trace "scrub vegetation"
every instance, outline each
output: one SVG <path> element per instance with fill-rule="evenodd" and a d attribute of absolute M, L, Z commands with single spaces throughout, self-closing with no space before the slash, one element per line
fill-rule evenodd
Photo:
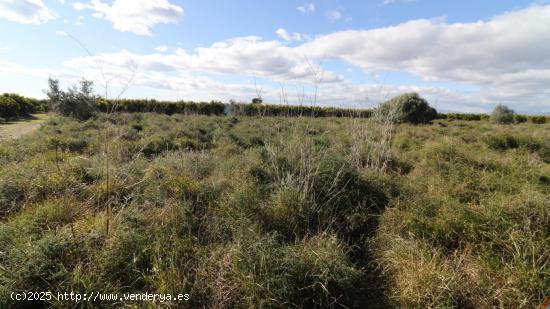
<path fill-rule="evenodd" d="M 55 116 L 33 134 L 0 143 L 0 306 L 4 308 L 27 308 L 29 303 L 10 301 L 10 291 L 70 291 L 176 293 L 189 293 L 189 302 L 164 302 L 165 307 L 218 308 L 384 308 L 388 307 L 531 308 L 541 305 L 550 288 L 550 125 L 529 122 L 501 125 L 489 121 L 439 120 L 423 125 L 385 123 L 376 118 L 259 117 L 140 113 L 96 114 L 86 120 Z M 142 303 L 103 302 L 79 303 L 71 307 L 142 307 Z M 54 299 L 32 305 L 45 308 L 65 308 L 68 304 Z"/>
<path fill-rule="evenodd" d="M 63 92 L 56 81 L 50 80 L 51 109 L 58 114 L 33 134 L 0 143 L 0 307 L 25 308 L 32 304 L 10 299 L 11 292 L 51 291 L 54 298 L 32 303 L 33 307 L 62 308 L 69 304 L 56 294 L 69 292 L 189 294 L 188 301 L 165 301 L 162 306 L 176 308 L 332 308 L 450 307 L 463 308 L 509 307 L 532 308 L 542 303 L 550 287 L 550 125 L 519 116 L 501 105 L 490 117 L 462 120 L 452 115 L 442 117 L 416 94 L 404 94 L 381 105 L 380 109 L 356 114 L 330 109 L 310 109 L 304 116 L 303 109 L 252 104 L 254 110 L 233 104 L 228 117 L 223 103 L 152 103 L 156 113 L 142 112 L 148 105 L 140 101 L 107 101 L 95 97 L 89 81 Z M 70 307 L 156 306 L 160 304 L 99 300 L 95 302 L 70 303 Z"/>

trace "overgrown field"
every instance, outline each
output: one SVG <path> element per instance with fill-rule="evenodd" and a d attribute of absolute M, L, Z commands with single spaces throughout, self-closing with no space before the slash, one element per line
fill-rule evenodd
<path fill-rule="evenodd" d="M 0 308 L 28 308 L 30 304 L 9 300 L 12 291 L 91 292 L 113 293 L 118 292 L 189 293 L 188 302 L 166 302 L 161 305 L 173 308 L 316 308 L 339 307 L 362 308 L 408 307 L 481 308 L 532 308 L 541 305 L 550 290 L 550 124 L 496 125 L 484 120 L 475 122 L 438 120 L 429 125 L 395 125 L 386 170 L 372 166 L 381 134 L 364 134 L 376 129 L 375 119 L 194 116 L 139 114 L 104 115 L 82 122 L 60 117 L 53 118 L 36 133 L 17 140 L 0 143 Z M 161 304 L 132 302 L 72 302 L 53 300 L 32 304 L 37 308 L 94 307 L 155 307 Z"/>

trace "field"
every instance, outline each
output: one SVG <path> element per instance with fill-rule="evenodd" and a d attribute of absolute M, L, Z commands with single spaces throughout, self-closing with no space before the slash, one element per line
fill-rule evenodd
<path fill-rule="evenodd" d="M 11 291 L 91 292 L 108 293 L 138 292 L 190 294 L 189 301 L 165 301 L 162 306 L 173 308 L 390 308 L 394 307 L 417 308 L 534 308 L 543 303 L 550 289 L 550 124 L 525 123 L 499 126 L 488 121 L 438 120 L 426 125 L 399 124 L 387 133 L 373 119 L 200 116 L 120 113 L 79 121 L 63 117 L 51 117 L 39 130 L 15 140 L 0 141 L 0 308 L 28 308 L 28 303 L 10 300 Z M 32 304 L 39 308 L 80 308 L 157 307 L 159 303 L 104 301 L 73 303 L 54 298 Z"/>

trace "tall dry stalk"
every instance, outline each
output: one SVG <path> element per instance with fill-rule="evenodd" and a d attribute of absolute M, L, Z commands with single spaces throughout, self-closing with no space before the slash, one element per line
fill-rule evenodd
<path fill-rule="evenodd" d="M 372 116 L 368 119 L 363 119 L 352 113 L 348 125 L 348 134 L 350 142 L 350 149 L 349 160 L 358 168 L 369 168 L 382 173 L 387 170 L 391 157 L 391 144 L 393 137 L 395 120 L 397 112 L 397 106 L 391 106 L 387 109 L 383 111 L 380 107 L 383 101 L 387 100 L 389 93 L 385 90 L 383 82 L 378 84 L 378 98 L 380 101 L 378 107 L 374 109 Z M 364 102 L 368 104 L 368 97 Z"/>
<path fill-rule="evenodd" d="M 367 167 L 379 172 L 385 172 L 391 159 L 391 144 L 393 136 L 396 109 L 392 107 L 386 112 L 382 112 L 377 108 L 370 119 L 363 119 L 354 117 L 349 120 L 348 133 L 350 140 L 350 159 L 355 166 L 359 168 Z"/>
<path fill-rule="evenodd" d="M 102 129 L 98 127 L 98 138 L 100 141 L 99 145 L 103 148 L 99 152 L 104 161 L 105 175 L 105 195 L 107 196 L 106 207 L 107 214 L 106 219 L 106 227 L 105 234 L 107 239 L 110 233 L 111 223 L 113 216 L 112 205 L 111 178 L 112 160 L 112 144 L 123 135 L 119 132 L 116 134 L 111 116 L 116 111 L 121 98 L 131 86 L 135 77 L 137 69 L 134 63 L 130 62 L 129 68 L 131 72 L 130 77 L 122 83 L 122 87 L 119 93 L 110 101 L 112 105 L 105 113 L 105 125 Z M 67 32 L 67 36 L 76 42 L 86 53 L 90 57 L 94 60 L 96 68 L 100 73 L 104 91 L 103 99 L 109 103 L 110 91 L 110 87 L 112 79 L 108 79 L 103 65 L 87 47 L 77 38 Z M 98 200 L 97 198 L 98 209 L 101 208 L 101 192 L 98 192 Z M 98 189 L 101 190 L 101 185 Z"/>

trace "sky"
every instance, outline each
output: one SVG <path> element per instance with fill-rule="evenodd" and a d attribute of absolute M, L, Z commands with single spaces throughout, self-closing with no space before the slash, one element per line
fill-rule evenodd
<path fill-rule="evenodd" d="M 48 77 L 55 78 L 67 87 L 84 78 L 93 81 L 98 94 L 112 98 L 152 98 L 162 100 L 211 100 L 247 102 L 260 95 L 268 103 L 370 108 L 394 95 L 416 91 L 440 111 L 470 113 L 489 112 L 498 104 L 505 104 L 521 114 L 550 114 L 550 1 L 499 1 L 383 0 L 279 0 L 275 1 L 241 0 L 226 1 L 192 0 L 0 0 L 0 92 L 14 92 L 43 99 Z"/>

